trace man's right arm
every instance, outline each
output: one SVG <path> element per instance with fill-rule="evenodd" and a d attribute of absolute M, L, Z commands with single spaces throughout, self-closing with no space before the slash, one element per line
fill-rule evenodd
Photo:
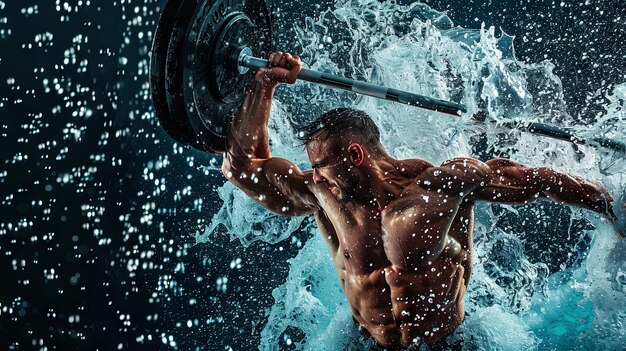
<path fill-rule="evenodd" d="M 284 53 L 274 53 L 269 57 L 273 67 L 269 69 L 260 69 L 257 73 L 252 86 L 233 121 L 226 142 L 222 171 L 229 181 L 245 192 L 249 196 L 271 211 L 283 215 L 303 215 L 311 213 L 316 206 L 316 200 L 309 187 L 313 184 L 310 174 L 305 174 L 288 160 L 272 157 L 270 152 L 267 125 L 269 118 L 272 99 L 277 83 L 294 83 L 301 66 L 299 58 Z"/>

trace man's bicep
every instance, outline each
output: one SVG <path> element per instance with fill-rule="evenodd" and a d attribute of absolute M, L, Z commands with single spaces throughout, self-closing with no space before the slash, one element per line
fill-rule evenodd
<path fill-rule="evenodd" d="M 511 204 L 520 204 L 529 203 L 545 196 L 543 193 L 543 184 L 541 181 L 541 177 L 547 170 L 542 168 L 530 168 L 507 159 L 495 159 L 485 162 L 487 173 L 484 183 L 467 196 L 469 200 L 482 201 Z"/>
<path fill-rule="evenodd" d="M 271 158 L 267 159 L 245 159 L 245 166 L 229 167 L 236 172 L 226 173 L 227 178 L 252 198 L 268 209 L 278 214 L 285 215 L 303 215 L 311 213 L 316 205 L 316 199 L 310 189 L 311 179 L 304 174 L 300 169 L 288 160 L 280 158 Z"/>

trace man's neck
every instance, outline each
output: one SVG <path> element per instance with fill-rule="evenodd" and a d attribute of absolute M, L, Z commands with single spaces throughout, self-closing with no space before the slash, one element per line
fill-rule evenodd
<path fill-rule="evenodd" d="M 362 167 L 361 178 L 361 183 L 363 186 L 354 196 L 362 201 L 371 203 L 377 206 L 381 211 L 385 209 L 389 203 L 400 197 L 402 192 L 413 180 L 404 176 L 399 168 L 399 161 L 388 155 L 382 155 L 377 157 L 371 156 L 365 161 L 367 167 Z"/>

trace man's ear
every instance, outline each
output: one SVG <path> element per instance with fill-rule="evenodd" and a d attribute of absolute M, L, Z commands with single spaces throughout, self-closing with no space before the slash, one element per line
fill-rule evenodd
<path fill-rule="evenodd" d="M 349 145 L 348 150 L 352 163 L 357 167 L 361 165 L 364 159 L 364 151 L 361 145 L 357 143 L 353 143 Z"/>

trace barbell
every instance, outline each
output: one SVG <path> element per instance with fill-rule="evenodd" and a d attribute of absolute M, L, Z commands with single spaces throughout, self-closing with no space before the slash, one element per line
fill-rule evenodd
<path fill-rule="evenodd" d="M 164 130 L 177 142 L 211 153 L 223 153 L 229 127 L 253 78 L 252 68 L 268 67 L 269 61 L 255 56 L 253 52 L 265 57 L 273 50 L 271 12 L 265 0 L 167 0 L 157 26 L 151 51 L 150 80 L 152 99 L 156 114 Z M 458 117 L 467 112 L 466 105 L 442 100 L 304 68 L 297 79 L 430 110 Z M 588 144 L 625 153 L 626 147 L 623 143 L 607 138 L 584 139 L 577 136 L 571 129 L 530 122 L 510 122 L 499 125 L 509 129 L 515 129 L 539 135 L 580 144 Z M 486 112 L 479 112 L 471 118 L 478 123 L 486 123 Z"/>

